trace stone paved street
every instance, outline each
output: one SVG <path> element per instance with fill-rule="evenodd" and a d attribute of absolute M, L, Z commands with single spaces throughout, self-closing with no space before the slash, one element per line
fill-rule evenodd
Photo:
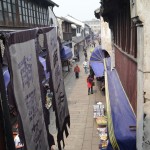
<path fill-rule="evenodd" d="M 83 70 L 82 64 L 84 60 L 84 57 L 82 56 L 80 61 L 78 64 L 80 67 L 81 71 L 79 79 L 75 79 L 73 69 L 71 69 L 71 72 L 66 76 L 65 81 L 65 85 L 68 101 L 70 114 L 71 120 L 71 126 L 69 130 L 69 136 L 66 140 L 65 138 L 65 143 L 66 145 L 64 150 L 98 150 L 99 140 L 97 132 L 97 127 L 94 119 L 93 118 L 93 104 L 94 104 L 99 101 L 104 102 L 105 98 L 98 89 L 97 83 L 96 81 L 96 86 L 94 86 L 94 94 L 90 95 L 88 95 L 88 91 L 86 82 L 87 74 L 84 73 L 84 68 Z M 54 132 L 56 136 L 56 132 L 53 129 L 53 133 L 54 135 Z M 82 52 L 81 55 L 83 55 Z M 57 148 L 54 149 L 57 150 Z M 51 132 L 52 134 L 52 129 Z"/>

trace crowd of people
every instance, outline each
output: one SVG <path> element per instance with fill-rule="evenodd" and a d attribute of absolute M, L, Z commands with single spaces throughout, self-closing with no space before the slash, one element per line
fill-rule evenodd
<path fill-rule="evenodd" d="M 89 74 L 86 80 L 88 89 L 88 95 L 93 94 L 93 86 L 95 85 L 94 78 L 94 72 L 92 68 L 88 62 L 88 56 L 86 48 L 84 48 L 83 51 L 85 59 L 83 63 L 83 67 L 86 75 L 87 74 L 89 73 Z M 78 79 L 79 78 L 80 68 L 77 63 L 76 66 L 74 68 L 75 78 Z"/>

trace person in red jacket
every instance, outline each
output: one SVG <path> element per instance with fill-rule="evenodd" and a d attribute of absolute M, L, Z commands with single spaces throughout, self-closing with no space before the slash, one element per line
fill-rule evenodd
<path fill-rule="evenodd" d="M 87 79 L 88 92 L 88 96 L 89 94 L 93 94 L 93 80 L 94 80 L 92 76 L 90 74 Z"/>
<path fill-rule="evenodd" d="M 74 69 L 76 79 L 77 78 L 79 78 L 79 75 L 80 69 L 77 63 Z"/>

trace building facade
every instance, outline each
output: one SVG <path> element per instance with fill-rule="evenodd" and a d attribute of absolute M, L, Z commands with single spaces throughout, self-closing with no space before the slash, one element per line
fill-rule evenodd
<path fill-rule="evenodd" d="M 73 23 L 68 20 L 62 17 L 57 17 L 58 22 L 59 24 L 59 28 L 60 36 L 61 40 L 68 42 L 68 41 L 72 41 L 72 33 L 71 24 Z"/>
<path fill-rule="evenodd" d="M 6 28 L 7 29 L 16 28 L 20 29 L 21 28 L 31 28 L 35 27 L 46 26 L 50 25 L 49 17 L 49 13 L 48 6 L 49 8 L 49 5 L 52 10 L 54 6 L 58 6 L 58 5 L 51 1 L 46 0 L 42 1 L 38 0 L 37 1 L 29 0 L 0 0 L 0 28 L 2 29 Z"/>
<path fill-rule="evenodd" d="M 150 131 L 149 127 L 150 123 L 150 101 L 149 103 L 150 97 L 150 84 L 149 86 L 150 80 L 150 50 L 149 52 L 150 44 L 149 42 L 150 38 L 149 32 L 150 30 L 149 26 L 150 22 L 149 15 L 150 4 L 144 1 L 130 0 L 121 0 L 123 1 L 115 0 L 107 0 L 109 1 L 101 0 L 101 9 L 100 13 L 104 19 L 104 21 L 108 22 L 111 30 L 112 43 L 114 52 L 115 62 L 115 67 L 117 70 L 125 91 L 136 114 L 137 120 L 136 126 L 137 136 L 137 145 L 136 143 L 137 150 L 150 150 Z"/>
<path fill-rule="evenodd" d="M 90 27 L 94 33 L 95 34 L 101 33 L 100 32 L 101 28 L 100 24 L 100 20 L 94 19 L 92 20 L 84 21 L 84 23 L 88 25 L 89 27 L 90 25 Z"/>

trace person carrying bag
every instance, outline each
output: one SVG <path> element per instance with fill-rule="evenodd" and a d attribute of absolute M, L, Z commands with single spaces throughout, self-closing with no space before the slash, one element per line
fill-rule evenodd
<path fill-rule="evenodd" d="M 90 74 L 87 79 L 88 93 L 88 95 L 93 94 L 93 80 L 94 80 Z"/>

